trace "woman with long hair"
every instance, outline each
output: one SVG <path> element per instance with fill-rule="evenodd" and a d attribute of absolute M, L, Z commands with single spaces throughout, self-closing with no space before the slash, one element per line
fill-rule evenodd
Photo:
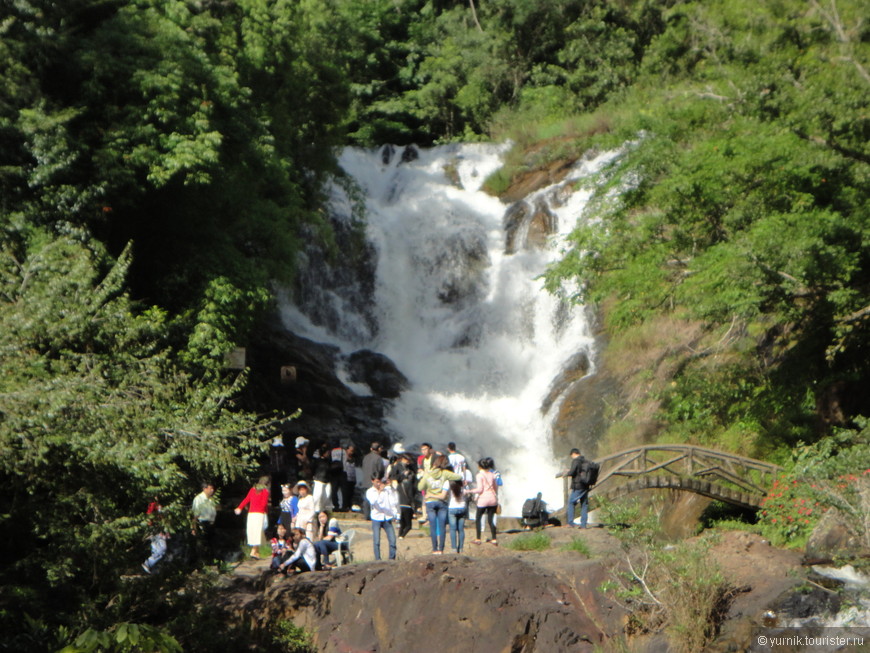
<path fill-rule="evenodd" d="M 247 506 L 248 512 L 246 528 L 247 542 L 251 549 L 250 555 L 254 559 L 260 559 L 259 548 L 264 542 L 264 532 L 266 525 L 266 519 L 269 503 L 269 488 L 271 481 L 269 476 L 261 476 L 255 486 L 251 488 L 245 498 L 234 511 L 236 515 L 240 515 L 243 509 Z"/>
<path fill-rule="evenodd" d="M 318 568 L 316 551 L 312 542 L 306 535 L 305 530 L 301 528 L 294 528 L 292 531 L 295 548 L 292 554 L 283 561 L 277 568 L 277 572 L 285 572 L 291 568 L 295 569 L 299 572 L 304 572 L 313 571 Z"/>
<path fill-rule="evenodd" d="M 337 519 L 329 517 L 329 514 L 325 511 L 320 511 L 317 516 L 317 530 L 315 536 L 314 546 L 317 554 L 318 566 L 323 568 L 330 555 L 339 549 L 339 543 L 336 538 L 342 533 Z"/>
<path fill-rule="evenodd" d="M 446 537 L 448 510 L 447 500 L 449 492 L 449 481 L 461 480 L 461 476 L 451 471 L 447 457 L 442 455 L 437 455 L 432 461 L 429 470 L 424 472 L 418 484 L 418 490 L 424 491 L 424 499 L 430 524 L 430 534 L 434 554 L 442 554 Z"/>
<path fill-rule="evenodd" d="M 464 480 L 453 480 L 449 484 L 448 520 L 450 531 L 451 546 L 457 554 L 462 553 L 465 537 L 464 528 L 464 524 L 467 517 L 468 509 L 467 496 L 464 487 Z"/>
<path fill-rule="evenodd" d="M 498 504 L 498 491 L 497 478 L 493 470 L 495 466 L 492 458 L 486 457 L 478 461 L 479 470 L 476 479 L 476 487 L 471 491 L 478 496 L 476 501 L 477 511 L 475 520 L 476 532 L 476 538 L 473 544 L 481 544 L 482 517 L 486 515 L 492 539 L 486 541 L 497 546 L 497 535 L 495 517 Z"/>

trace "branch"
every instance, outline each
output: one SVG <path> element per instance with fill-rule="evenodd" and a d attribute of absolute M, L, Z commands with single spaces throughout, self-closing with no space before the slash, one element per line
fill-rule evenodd
<path fill-rule="evenodd" d="M 817 0 L 811 0 L 812 5 L 824 18 L 829 24 L 836 35 L 837 40 L 841 43 L 847 45 L 851 51 L 852 40 L 847 33 L 837 10 L 835 0 L 830 0 L 830 12 L 823 9 Z M 855 67 L 859 74 L 866 82 L 870 83 L 870 74 L 859 61 L 850 56 L 839 59 L 852 63 Z"/>
<path fill-rule="evenodd" d="M 869 305 L 841 319 L 837 320 L 838 323 L 845 323 L 854 322 L 859 320 L 869 315 L 870 315 L 870 305 Z"/>
<path fill-rule="evenodd" d="M 474 22 L 478 30 L 483 34 L 483 30 L 478 20 L 476 9 L 474 4 L 474 0 L 469 0 L 469 3 L 471 10 Z"/>

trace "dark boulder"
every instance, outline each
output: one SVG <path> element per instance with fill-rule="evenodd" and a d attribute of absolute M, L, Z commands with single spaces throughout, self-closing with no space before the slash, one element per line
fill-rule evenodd
<path fill-rule="evenodd" d="M 389 399 L 397 398 L 402 392 L 410 387 L 409 381 L 390 358 L 380 353 L 365 349 L 354 352 L 347 357 L 347 367 L 350 379 L 355 382 L 367 384 L 374 395 Z"/>

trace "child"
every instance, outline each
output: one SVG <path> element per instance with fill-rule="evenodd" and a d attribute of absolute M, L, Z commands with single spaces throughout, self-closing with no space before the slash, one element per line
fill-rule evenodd
<path fill-rule="evenodd" d="M 287 552 L 292 551 L 293 546 L 292 539 L 288 536 L 286 527 L 282 524 L 278 524 L 276 532 L 276 537 L 271 539 L 270 543 L 272 551 L 272 556 L 270 564 L 271 569 L 277 571 L 282 559 Z"/>

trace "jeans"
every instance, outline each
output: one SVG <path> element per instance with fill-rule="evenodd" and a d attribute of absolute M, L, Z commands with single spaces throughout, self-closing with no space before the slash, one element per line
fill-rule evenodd
<path fill-rule="evenodd" d="M 588 501 L 589 495 L 588 488 L 582 489 L 573 489 L 569 497 L 566 509 L 567 524 L 570 526 L 573 525 L 574 515 L 574 507 L 576 503 L 581 502 L 581 528 L 586 528 L 588 512 Z"/>
<path fill-rule="evenodd" d="M 389 548 L 389 559 L 393 561 L 396 557 L 396 537 L 393 525 L 393 519 L 380 521 L 376 520 L 371 521 L 372 526 L 373 546 L 375 560 L 381 560 L 380 551 L 380 543 L 381 529 L 386 531 Z"/>
<path fill-rule="evenodd" d="M 443 551 L 444 545 L 446 538 L 446 532 L 448 513 L 447 505 L 443 500 L 427 501 L 426 505 L 433 551 Z"/>
<path fill-rule="evenodd" d="M 340 545 L 334 540 L 321 540 L 314 543 L 314 547 L 317 554 L 317 560 L 322 565 L 326 563 L 330 554 L 338 550 Z"/>
<path fill-rule="evenodd" d="M 448 511 L 448 520 L 450 528 L 451 546 L 457 553 L 461 553 L 464 545 L 465 536 L 464 527 L 464 523 L 467 516 L 467 508 L 450 508 Z"/>

